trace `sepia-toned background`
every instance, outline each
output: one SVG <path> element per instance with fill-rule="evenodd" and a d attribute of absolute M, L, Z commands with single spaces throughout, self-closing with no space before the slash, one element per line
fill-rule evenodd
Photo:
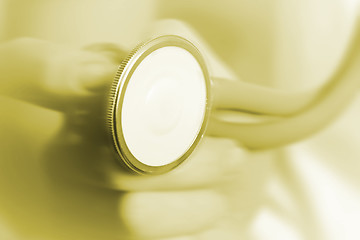
<path fill-rule="evenodd" d="M 233 165 L 238 169 L 237 178 L 219 190 L 227 196 L 234 214 L 228 219 L 200 234 L 186 225 L 187 219 L 171 218 L 171 202 L 191 202 L 182 189 L 158 201 L 168 208 L 169 215 L 159 218 L 156 214 L 162 215 L 160 205 L 153 214 L 151 206 L 145 205 L 158 197 L 161 187 L 153 191 L 145 181 L 129 180 L 122 189 L 95 188 L 76 183 L 59 183 L 56 177 L 49 181 L 42 157 L 49 144 L 58 139 L 64 145 L 57 133 L 63 132 L 66 118 L 62 113 L 0 95 L 0 239 L 9 240 L 102 239 L 157 239 L 161 240 L 214 239 L 247 239 L 251 240 L 312 239 L 336 240 L 360 238 L 360 138 L 360 98 L 355 99 L 337 120 L 328 128 L 310 138 L 286 147 L 257 152 L 252 152 L 226 140 L 219 142 L 213 139 L 206 142 L 212 151 L 204 149 L 204 156 L 198 162 L 206 164 L 207 157 L 232 158 L 233 150 L 240 161 Z M 333 72 L 340 60 L 350 40 L 359 11 L 358 0 L 309 0 L 297 1 L 277 0 L 273 1 L 229 0 L 216 1 L 116 0 L 0 0 L 0 43 L 22 37 L 30 37 L 77 49 L 98 42 L 111 42 L 128 51 L 144 39 L 159 21 L 166 19 L 175 19 L 191 27 L 215 54 L 215 62 L 229 74 L 247 82 L 287 90 L 314 88 L 323 84 Z M 187 205 L 194 209 L 194 218 L 221 218 L 205 210 L 197 213 L 196 208 L 207 204 L 205 200 L 197 205 Z M 144 202 L 144 209 L 151 215 L 134 216 L 139 212 L 125 209 L 122 201 L 128 201 L 140 211 Z M 72 148 L 63 148 L 57 156 L 67 157 Z M 218 187 L 217 182 L 210 182 L 198 191 Z M 78 174 L 59 170 L 55 175 Z M 221 203 L 215 199 L 213 204 L 222 211 Z M 61 164 L 49 167 L 54 171 Z M 181 229 L 190 229 L 184 236 Z M 172 32 L 180 25 L 174 24 Z M 205 193 L 200 199 L 207 199 Z M 174 190 L 166 189 L 165 194 Z M 76 144 L 76 149 L 83 147 Z"/>

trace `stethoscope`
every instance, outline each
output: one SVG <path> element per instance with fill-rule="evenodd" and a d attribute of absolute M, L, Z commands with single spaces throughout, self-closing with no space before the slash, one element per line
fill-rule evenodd
<path fill-rule="evenodd" d="M 307 137 L 330 123 L 349 102 L 356 93 L 360 84 L 360 34 L 357 30 L 342 62 L 327 83 L 319 89 L 306 92 L 288 92 L 259 86 L 239 81 L 211 77 L 202 54 L 192 42 L 180 36 L 174 35 L 165 35 L 154 38 L 136 47 L 120 65 L 111 89 L 108 111 L 108 124 L 117 159 L 129 169 L 136 173 L 145 174 L 159 174 L 168 172 L 176 167 L 189 157 L 201 140 L 204 134 L 235 139 L 243 146 L 254 149 L 261 149 L 285 145 Z M 258 116 L 261 121 L 248 123 L 226 118 L 222 113 L 228 111 L 235 113 L 243 112 Z"/>

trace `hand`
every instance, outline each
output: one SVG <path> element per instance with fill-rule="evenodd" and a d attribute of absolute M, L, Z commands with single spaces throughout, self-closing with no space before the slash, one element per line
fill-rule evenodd
<path fill-rule="evenodd" d="M 192 155 L 182 166 L 167 174 L 153 177 L 126 174 L 117 163 L 110 145 L 107 139 L 102 112 L 102 105 L 107 87 L 111 81 L 119 63 L 117 56 L 123 57 L 121 50 L 114 55 L 109 51 L 96 45 L 84 50 L 67 49 L 47 42 L 30 39 L 14 40 L 2 46 L 2 71 L 9 81 L 2 83 L 2 94 L 25 100 L 47 108 L 34 107 L 6 99 L 1 102 L 8 107 L 7 118 L 1 118 L 2 132 L 1 136 L 0 177 L 0 214 L 25 240 L 32 236 L 48 239 L 181 239 L 240 239 L 243 228 L 251 218 L 261 200 L 262 189 L 268 174 L 264 161 L 253 160 L 258 156 L 240 148 L 233 141 L 206 137 Z M 51 109 L 59 111 L 54 113 Z"/>

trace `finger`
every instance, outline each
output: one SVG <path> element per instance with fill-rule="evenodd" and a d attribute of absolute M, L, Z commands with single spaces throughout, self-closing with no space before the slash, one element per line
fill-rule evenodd
<path fill-rule="evenodd" d="M 79 109 L 86 110 L 92 108 L 93 102 L 103 102 L 108 94 L 108 90 L 115 76 L 118 64 L 113 62 L 104 54 L 79 50 L 80 51 L 69 51 L 53 57 L 49 60 L 45 69 L 43 93 L 44 97 L 42 100 L 50 103 L 48 99 L 52 99 L 50 107 L 69 112 L 73 111 L 73 109 Z"/>
<path fill-rule="evenodd" d="M 59 94 L 66 94 L 68 92 L 73 94 L 84 95 L 86 96 L 102 89 L 110 85 L 115 75 L 119 63 L 114 61 L 108 56 L 104 52 L 100 52 L 81 50 L 72 51 L 68 50 L 68 51 L 49 58 L 45 71 L 45 81 L 50 90 Z"/>
<path fill-rule="evenodd" d="M 239 147 L 234 141 L 226 139 L 205 137 L 193 153 L 182 165 L 168 173 L 155 176 L 127 175 L 117 171 L 115 166 L 110 166 L 105 170 L 108 174 L 109 179 L 109 186 L 116 189 L 131 191 L 158 190 L 186 189 L 212 186 L 215 184 L 220 184 L 225 181 L 229 181 L 241 173 L 243 164 L 247 161 L 250 155 L 246 150 Z"/>
<path fill-rule="evenodd" d="M 227 202 L 222 196 L 213 191 L 207 190 L 198 190 L 196 191 L 172 192 L 142 192 L 128 193 L 121 201 L 119 211 L 125 224 L 132 235 L 142 237 L 145 239 L 186 235 L 207 229 L 217 222 L 225 213 L 227 208 Z"/>
<path fill-rule="evenodd" d="M 119 64 L 127 57 L 128 53 L 128 52 L 121 48 L 117 45 L 113 43 L 103 42 L 105 43 L 95 43 L 84 47 L 84 50 L 96 52 L 101 53 L 105 55 L 115 63 L 117 63 Z"/>
<path fill-rule="evenodd" d="M 105 54 L 98 52 L 77 49 L 73 49 L 60 45 L 41 40 L 26 38 L 12 40 L 0 45 L 0 70 L 2 77 L 0 84 L 0 94 L 5 95 L 23 100 L 39 105 L 54 109 L 61 110 L 72 104 L 83 102 L 97 94 L 97 90 L 102 91 L 104 87 L 110 85 L 115 75 L 119 63 L 114 61 Z"/>
<path fill-rule="evenodd" d="M 109 59 L 117 68 L 121 63 L 127 56 L 128 52 L 116 45 L 112 43 L 95 43 L 84 47 L 84 50 L 90 53 L 94 53 L 99 56 L 105 57 L 105 62 L 95 62 L 88 65 L 89 72 L 84 71 L 85 75 L 83 78 L 86 81 L 83 81 L 84 87 L 89 90 L 98 90 L 106 86 L 107 88 L 109 82 L 108 80 L 113 78 L 116 71 L 114 71 L 114 65 L 110 66 L 106 63 Z M 98 70 L 94 77 L 91 72 L 97 71 Z M 93 69 L 91 65 L 93 65 Z"/>

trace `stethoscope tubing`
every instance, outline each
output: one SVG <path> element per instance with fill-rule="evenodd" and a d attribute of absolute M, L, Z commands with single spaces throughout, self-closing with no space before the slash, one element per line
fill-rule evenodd
<path fill-rule="evenodd" d="M 212 117 L 209 123 L 207 134 L 211 135 L 231 138 L 240 142 L 243 146 L 254 149 L 261 149 L 282 146 L 302 139 L 307 137 L 323 128 L 333 121 L 346 107 L 356 94 L 360 86 L 360 27 L 358 22 L 351 41 L 345 53 L 342 61 L 330 79 L 325 85 L 318 90 L 313 90 L 306 92 L 289 92 L 287 93 L 277 90 L 255 86 L 238 81 L 232 81 L 224 79 L 213 78 L 214 106 Z M 244 123 L 224 120 L 215 112 L 222 109 L 228 109 L 237 112 L 250 112 L 255 114 L 271 116 L 276 116 L 277 118 L 257 123 Z"/>

